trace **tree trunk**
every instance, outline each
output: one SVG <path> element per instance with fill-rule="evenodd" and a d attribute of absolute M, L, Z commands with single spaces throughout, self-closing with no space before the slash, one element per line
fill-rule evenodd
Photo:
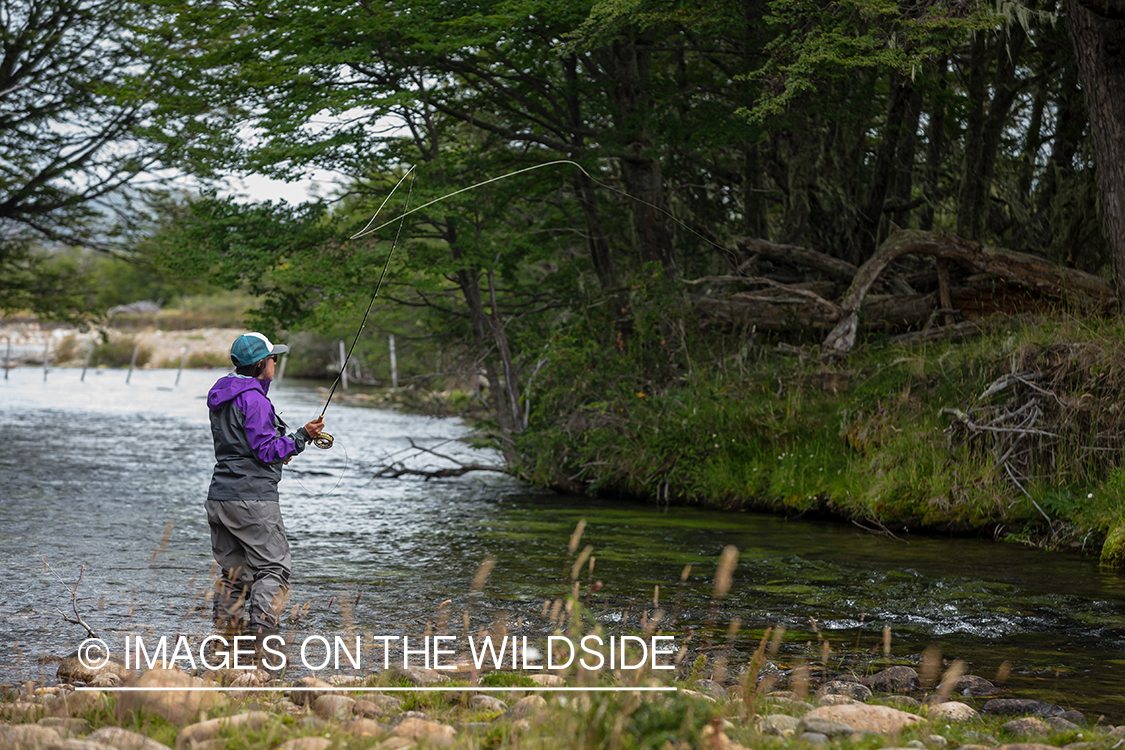
<path fill-rule="evenodd" d="M 968 98 L 968 113 L 964 138 L 964 158 L 958 201 L 957 231 L 959 235 L 973 239 L 979 238 L 982 226 L 981 217 L 981 206 L 985 198 L 981 168 L 984 158 L 985 101 L 989 74 L 987 63 L 987 45 L 985 33 L 981 31 L 976 33 L 972 41 L 968 64 L 969 71 Z"/>
<path fill-rule="evenodd" d="M 945 130 L 946 114 L 946 82 L 948 63 L 947 59 L 943 57 L 937 61 L 935 74 L 937 83 L 931 101 L 926 158 L 925 181 L 924 189 L 926 202 L 921 215 L 920 228 L 927 231 L 933 228 L 934 216 L 940 197 L 939 187 L 942 161 L 944 157 L 946 138 Z"/>
<path fill-rule="evenodd" d="M 1076 0 L 1064 0 L 1078 63 L 1079 76 L 1085 96 L 1091 124 L 1097 167 L 1097 174 L 1106 234 L 1115 269 L 1115 279 L 1118 299 L 1125 298 L 1125 0 L 1098 0 L 1089 4 Z"/>

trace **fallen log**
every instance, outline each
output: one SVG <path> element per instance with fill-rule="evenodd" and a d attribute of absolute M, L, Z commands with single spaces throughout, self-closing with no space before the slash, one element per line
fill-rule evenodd
<path fill-rule="evenodd" d="M 860 267 L 840 303 L 844 314 L 822 343 L 822 358 L 829 359 L 844 357 L 854 346 L 860 317 L 869 288 L 892 261 L 906 254 L 927 255 L 954 263 L 980 273 L 991 274 L 1007 282 L 1087 312 L 1104 310 L 1116 303 L 1112 282 L 1103 278 L 1054 264 L 1043 258 L 1000 248 L 987 247 L 952 235 L 910 230 L 902 230 L 889 237 L 870 259 Z"/>

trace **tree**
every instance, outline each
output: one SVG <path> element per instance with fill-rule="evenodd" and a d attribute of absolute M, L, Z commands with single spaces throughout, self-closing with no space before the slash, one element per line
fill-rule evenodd
<path fill-rule="evenodd" d="M 1115 278 L 1119 299 L 1125 302 L 1125 3 L 1120 0 L 1065 0 L 1064 4 L 1078 62 L 1079 76 L 1089 113 L 1097 162 L 1097 175 L 1101 198 L 1104 226 L 1115 268 Z"/>
<path fill-rule="evenodd" d="M 36 256 L 36 246 L 47 242 L 83 246 L 109 252 L 122 249 L 118 240 L 146 216 L 134 206 L 152 185 L 140 185 L 142 178 L 161 165 L 176 144 L 147 139 L 145 130 L 155 106 L 150 101 L 156 88 L 170 95 L 177 87 L 164 77 L 159 60 L 162 48 L 143 32 L 148 20 L 143 4 L 118 0 L 0 0 L 0 279 L 0 309 L 30 308 L 49 313 L 75 314 L 70 305 L 59 306 L 58 293 L 74 283 L 74 279 L 52 273 Z"/>

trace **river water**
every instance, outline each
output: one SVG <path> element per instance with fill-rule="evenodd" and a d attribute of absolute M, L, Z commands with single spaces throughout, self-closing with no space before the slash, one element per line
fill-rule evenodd
<path fill-rule="evenodd" d="M 847 525 L 761 515 L 646 506 L 538 492 L 502 476 L 481 474 L 446 480 L 372 480 L 370 468 L 409 455 L 410 441 L 488 464 L 496 457 L 453 441 L 471 431 L 463 423 L 332 403 L 326 418 L 338 445 L 328 452 L 311 448 L 292 462 L 281 485 L 281 502 L 293 553 L 293 596 L 285 620 L 286 631 L 327 636 L 344 632 L 420 636 L 427 630 L 463 632 L 466 617 L 473 633 L 503 618 L 517 633 L 546 633 L 545 608 L 570 588 L 569 536 L 581 519 L 587 522 L 581 545 L 593 545 L 594 571 L 580 575 L 585 599 L 587 579 L 603 583 L 588 599 L 589 608 L 610 632 L 638 630 L 658 586 L 667 629 L 681 639 L 689 626 L 698 645 L 709 624 L 723 633 L 735 617 L 742 623 L 733 643 L 736 663 L 757 644 L 763 628 L 782 623 L 788 631 L 776 661 L 782 668 L 822 658 L 817 632 L 831 643 L 833 665 L 864 672 L 881 667 L 882 629 L 891 628 L 893 659 L 910 664 L 926 646 L 938 647 L 947 660 L 963 659 L 970 673 L 993 679 L 1006 662 L 1011 671 L 1006 683 L 1016 696 L 1042 699 L 1125 722 L 1125 575 L 1100 569 L 1095 558 L 1075 553 L 1052 553 L 984 540 L 910 537 L 900 542 Z M 220 372 L 188 370 L 177 387 L 173 370 L 136 371 L 127 385 L 123 370 L 90 371 L 81 383 L 78 370 L 53 370 L 44 384 L 42 370 L 18 368 L 0 386 L 0 540 L 0 682 L 54 677 L 53 658 L 71 652 L 86 635 L 56 610 L 73 615 L 67 587 L 82 572 L 77 609 L 113 650 L 126 635 L 199 637 L 210 625 L 204 598 L 212 573 L 208 530 L 202 505 L 214 460 L 204 396 Z M 292 425 L 302 424 L 318 414 L 325 393 L 287 380 L 270 391 L 277 408 Z M 727 544 L 741 551 L 730 592 L 715 614 L 711 587 L 720 553 Z M 473 574 L 487 557 L 497 561 L 481 592 L 472 591 Z M 438 465 L 434 458 L 411 460 L 411 466 Z"/>

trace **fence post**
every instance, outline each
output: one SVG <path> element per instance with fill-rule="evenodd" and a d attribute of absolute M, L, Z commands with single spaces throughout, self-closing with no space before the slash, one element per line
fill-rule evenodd
<path fill-rule="evenodd" d="M 49 339 L 45 342 L 44 349 L 44 358 L 43 381 L 46 382 L 48 373 L 49 365 L 49 347 L 50 341 Z"/>
<path fill-rule="evenodd" d="M 341 385 L 345 391 L 348 387 L 348 378 L 346 370 L 346 358 L 345 345 L 343 340 L 339 340 L 339 351 L 340 375 Z"/>
<path fill-rule="evenodd" d="M 127 375 L 126 384 L 129 384 L 138 354 L 139 348 L 139 342 L 135 344 L 135 346 L 132 355 L 128 373 Z"/>
<path fill-rule="evenodd" d="M 391 381 L 393 390 L 398 388 L 398 379 L 397 364 L 395 342 L 395 337 L 393 333 L 389 335 L 389 357 L 391 372 Z"/>
<path fill-rule="evenodd" d="M 185 364 L 188 351 L 188 346 L 183 346 L 181 353 L 181 360 L 175 381 L 174 386 L 178 386 L 180 381 L 183 369 Z"/>
<path fill-rule="evenodd" d="M 93 340 L 91 340 L 90 344 L 84 364 L 81 376 L 80 378 L 80 382 L 84 382 L 85 375 L 88 368 L 95 348 L 95 344 Z"/>

